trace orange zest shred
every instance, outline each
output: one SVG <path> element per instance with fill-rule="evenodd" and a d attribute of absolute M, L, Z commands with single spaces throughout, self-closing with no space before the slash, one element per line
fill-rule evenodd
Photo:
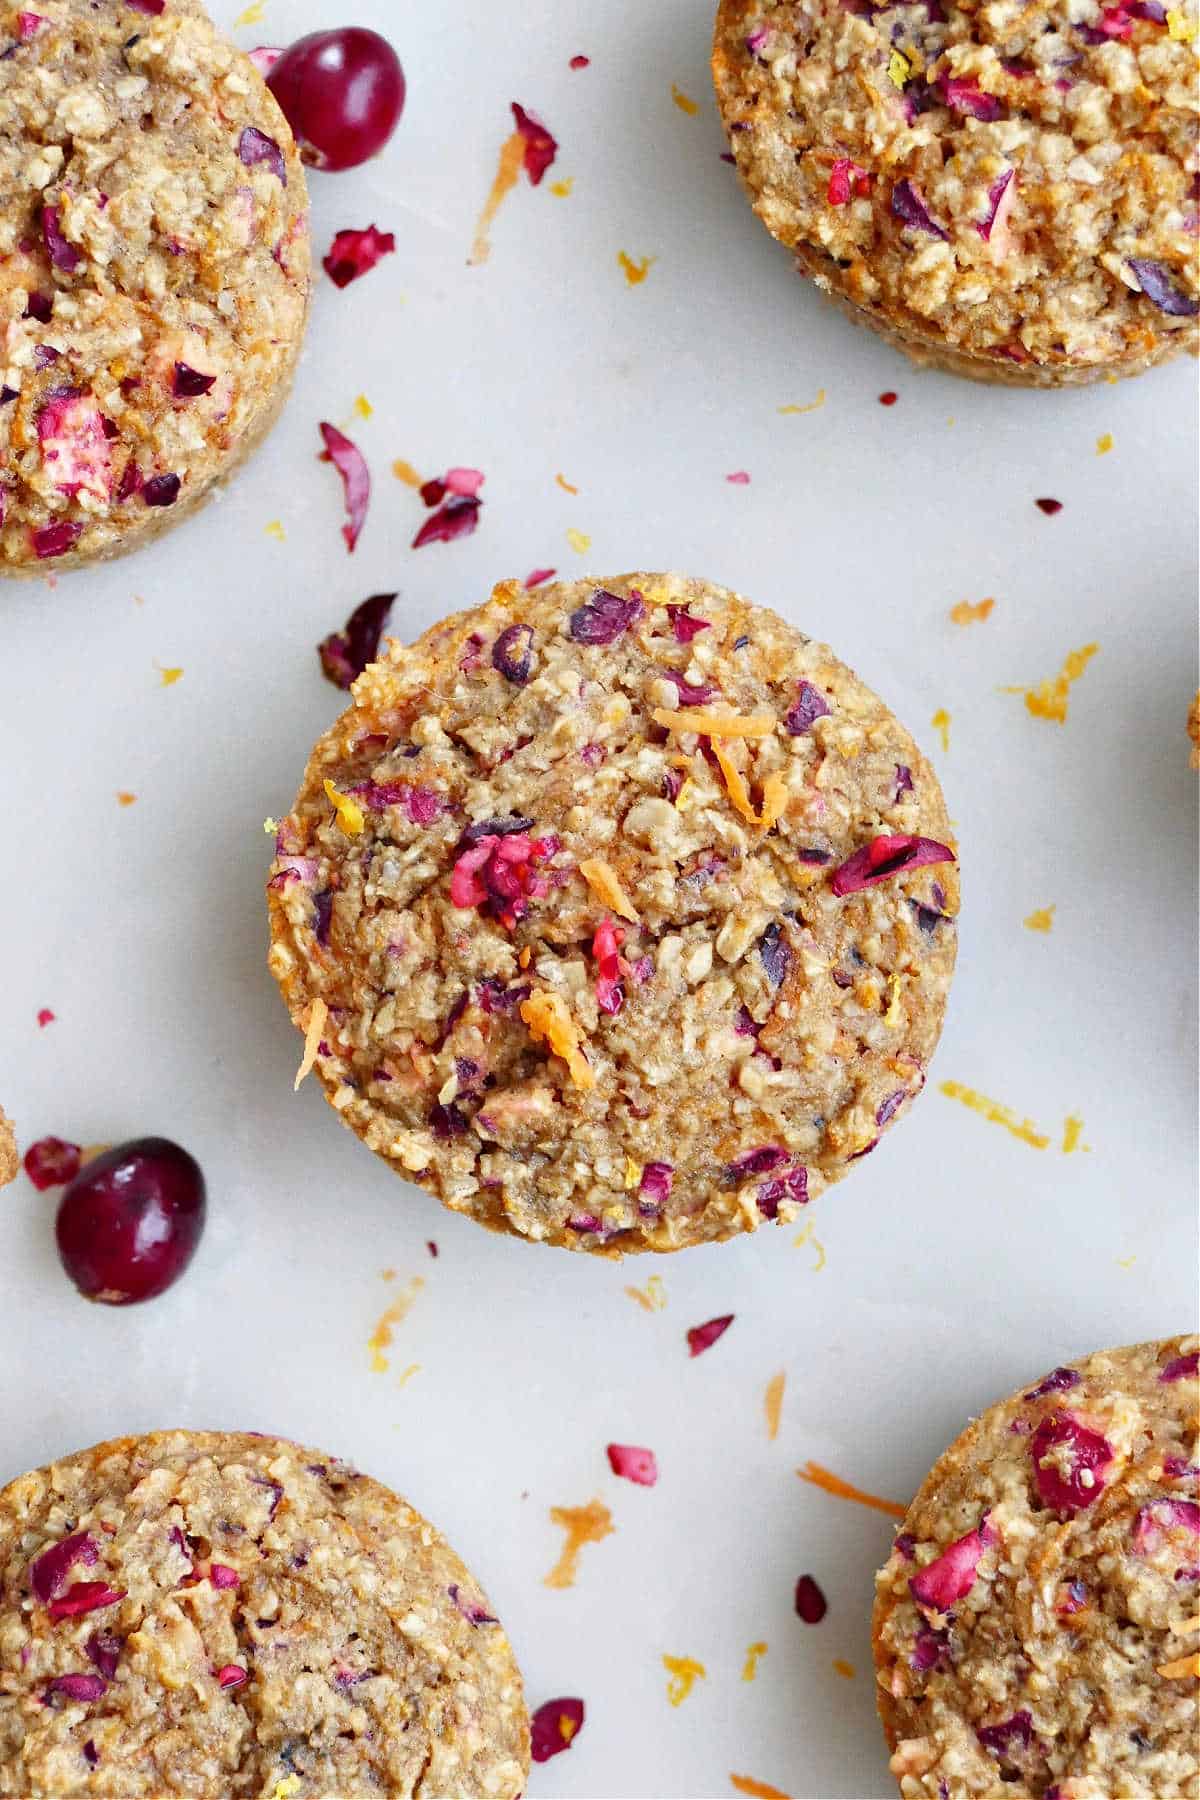
<path fill-rule="evenodd" d="M 1050 1141 L 1048 1136 L 1038 1131 L 1030 1120 L 1018 1120 L 1011 1109 L 973 1089 L 955 1081 L 947 1080 L 940 1083 L 940 1091 L 946 1096 L 957 1100 L 989 1121 L 1000 1125 L 1021 1141 L 1040 1150 L 1046 1149 Z"/>
<path fill-rule="evenodd" d="M 766 738 L 775 731 L 776 720 L 771 716 L 712 713 L 702 708 L 686 708 L 672 709 L 654 708 L 651 715 L 655 722 L 671 732 L 691 732 L 712 738 Z"/>
<path fill-rule="evenodd" d="M 823 389 L 818 389 L 816 397 L 812 402 L 803 405 L 792 403 L 777 406 L 777 412 L 782 415 L 802 415 L 814 412 L 821 409 L 825 404 L 827 392 Z"/>
<path fill-rule="evenodd" d="M 679 1707 L 691 1692 L 697 1679 L 707 1679 L 707 1672 L 703 1664 L 689 1657 L 677 1657 L 664 1653 L 662 1657 L 663 1665 L 670 1677 L 667 1688 L 667 1697 L 672 1707 Z"/>
<path fill-rule="evenodd" d="M 597 1498 L 580 1507 L 550 1507 L 550 1520 L 565 1531 L 566 1537 L 559 1559 L 544 1579 L 544 1585 L 554 1588 L 567 1588 L 574 1585 L 582 1548 L 587 1544 L 599 1542 L 615 1532 L 610 1509 Z"/>
<path fill-rule="evenodd" d="M 951 608 L 949 614 L 950 620 L 957 625 L 963 626 L 976 622 L 982 622 L 988 618 L 995 606 L 995 598 L 989 597 L 975 603 L 960 601 Z"/>
<path fill-rule="evenodd" d="M 1034 716 L 1061 724 L 1065 722 L 1068 715 L 1069 691 L 1072 684 L 1080 679 L 1090 661 L 1099 651 L 1099 644 L 1093 643 L 1077 650 L 1069 652 L 1058 675 L 1043 681 L 1035 688 L 1005 687 L 1000 691 L 1022 694 L 1028 711 Z"/>
<path fill-rule="evenodd" d="M 543 989 L 536 989 L 520 1005 L 521 1016 L 534 1038 L 545 1040 L 552 1052 L 566 1062 L 572 1080 L 578 1088 L 591 1089 L 595 1084 L 595 1076 L 580 1047 L 579 1031 L 562 997 Z"/>
<path fill-rule="evenodd" d="M 1066 1116 L 1064 1123 L 1063 1138 L 1061 1147 L 1063 1154 L 1070 1154 L 1090 1148 L 1082 1142 L 1084 1123 L 1080 1116 L 1072 1114 Z"/>
<path fill-rule="evenodd" d="M 676 84 L 672 82 L 672 99 L 678 108 L 690 116 L 695 116 L 699 110 L 698 103 L 679 88 Z"/>
<path fill-rule="evenodd" d="M 782 1790 L 747 1776 L 730 1773 L 729 1780 L 736 1792 L 741 1795 L 749 1796 L 751 1800 L 791 1800 L 789 1796 Z"/>
<path fill-rule="evenodd" d="M 666 1291 L 661 1276 L 653 1275 L 648 1278 L 644 1289 L 633 1286 L 627 1286 L 624 1291 L 631 1298 L 646 1312 L 664 1311 L 668 1303 Z"/>
<path fill-rule="evenodd" d="M 637 261 L 631 258 L 623 250 L 618 253 L 618 262 L 629 285 L 634 286 L 643 283 L 656 257 L 644 257 Z"/>
<path fill-rule="evenodd" d="M 358 836 L 364 829 L 365 817 L 362 807 L 352 797 L 337 790 L 332 781 L 326 778 L 323 783 L 324 790 L 337 815 L 339 825 L 347 836 Z"/>
<path fill-rule="evenodd" d="M 410 487 L 417 488 L 423 486 L 423 478 L 415 468 L 403 458 L 396 458 L 392 464 L 392 471 L 395 477 Z"/>
<path fill-rule="evenodd" d="M 796 1471 L 800 1479 L 834 1496 L 860 1504 L 900 1519 L 905 1517 L 907 1508 L 903 1505 L 856 1488 L 820 1465 L 812 1461 L 807 1461 L 803 1468 Z"/>
<path fill-rule="evenodd" d="M 579 488 L 567 481 L 565 477 L 560 473 L 556 473 L 555 478 L 556 484 L 564 491 L 574 496 L 579 494 Z"/>
<path fill-rule="evenodd" d="M 297 1091 L 315 1064 L 328 1015 L 328 1008 L 324 999 L 318 998 L 312 1002 L 305 1031 L 305 1044 L 301 1063 L 295 1079 L 293 1091 Z"/>
<path fill-rule="evenodd" d="M 386 1373 L 390 1364 L 384 1352 L 391 1346 L 394 1326 L 398 1325 L 407 1315 L 425 1284 L 422 1276 L 412 1278 L 398 1297 L 381 1315 L 368 1341 L 372 1372 Z M 410 1365 L 402 1380 L 407 1378 L 418 1365 Z"/>
<path fill-rule="evenodd" d="M 1163 1679 L 1176 1679 L 1190 1676 L 1200 1680 L 1200 1651 L 1181 1657 L 1158 1667 L 1155 1672 Z"/>
<path fill-rule="evenodd" d="M 616 873 L 607 861 L 597 858 L 583 860 L 578 866 L 580 873 L 597 897 L 614 912 L 631 923 L 639 923 L 639 915 L 624 890 Z"/>
<path fill-rule="evenodd" d="M 517 184 L 524 161 L 524 140 L 519 132 L 514 131 L 505 141 L 500 150 L 496 173 L 478 221 L 471 251 L 468 260 L 468 266 L 477 266 L 485 262 L 490 254 L 491 244 L 488 235 L 504 199 Z"/>
<path fill-rule="evenodd" d="M 751 1682 L 756 1679 L 758 1663 L 767 1652 L 768 1646 L 765 1641 L 759 1641 L 748 1645 L 742 1672 L 742 1681 Z"/>
<path fill-rule="evenodd" d="M 773 1441 L 777 1438 L 780 1422 L 787 1374 L 781 1370 L 770 1379 L 765 1390 L 764 1403 L 768 1437 Z"/>
<path fill-rule="evenodd" d="M 854 1665 L 842 1658 L 833 1658 L 832 1663 L 833 1670 L 846 1679 L 852 1679 L 855 1674 Z"/>

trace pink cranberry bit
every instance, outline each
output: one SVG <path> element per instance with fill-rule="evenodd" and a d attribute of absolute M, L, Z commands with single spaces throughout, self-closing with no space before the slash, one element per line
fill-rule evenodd
<path fill-rule="evenodd" d="M 94 1567 L 99 1557 L 98 1548 L 89 1534 L 85 1532 L 73 1534 L 51 1545 L 30 1563 L 28 1572 L 32 1591 L 37 1599 L 47 1604 L 59 1596 L 66 1584 L 71 1571 L 75 1566 Z"/>
<path fill-rule="evenodd" d="M 24 1168 L 31 1182 L 40 1191 L 64 1185 L 73 1179 L 78 1172 L 81 1162 L 81 1151 L 79 1146 L 49 1135 L 31 1145 L 24 1156 Z"/>
<path fill-rule="evenodd" d="M 37 428 L 42 465 L 60 493 L 71 497 L 86 495 L 102 506 L 108 503 L 112 487 L 111 452 L 100 407 L 92 395 L 72 386 L 51 389 L 38 413 Z"/>
<path fill-rule="evenodd" d="M 531 1718 L 531 1754 L 533 1762 L 542 1763 L 570 1748 L 583 1726 L 585 1718 L 585 1705 L 582 1699 L 575 1697 L 564 1697 L 546 1701 L 538 1708 Z"/>
<path fill-rule="evenodd" d="M 595 985 L 597 1003 L 601 1011 L 613 1015 L 620 1011 L 625 995 L 622 978 L 624 970 L 623 960 L 618 953 L 626 932 L 610 919 L 604 919 L 596 929 L 593 938 L 592 953 L 599 969 Z"/>
<path fill-rule="evenodd" d="M 305 162 L 321 170 L 338 171 L 355 167 L 379 153 L 390 139 L 403 110 L 406 83 L 399 59 L 388 42 L 372 30 L 350 27 L 308 34 L 282 53 L 270 68 L 266 80 L 295 135 Z"/>
<path fill-rule="evenodd" d="M 826 1597 L 815 1578 L 810 1574 L 805 1574 L 797 1579 L 794 1597 L 794 1605 L 797 1616 L 805 1623 L 811 1626 L 820 1623 L 826 1615 L 828 1608 Z"/>
<path fill-rule="evenodd" d="M 55 1620 L 82 1615 L 117 1604 L 126 1597 L 126 1590 L 116 1590 L 103 1581 L 73 1583 L 62 1596 L 49 1602 L 48 1611 L 51 1619 Z"/>
<path fill-rule="evenodd" d="M 89 1704 L 102 1696 L 107 1688 L 107 1681 L 101 1676 L 78 1673 L 72 1673 L 54 1678 L 48 1683 L 43 1695 L 43 1705 L 56 1706 L 70 1702 Z"/>
<path fill-rule="evenodd" d="M 605 1449 L 612 1473 L 635 1484 L 649 1487 L 656 1484 L 659 1472 L 655 1453 L 651 1449 L 629 1445 L 609 1444 Z"/>
<path fill-rule="evenodd" d="M 1030 1447 L 1034 1486 L 1041 1503 L 1057 1512 L 1069 1515 L 1087 1508 L 1099 1497 L 1105 1487 L 1107 1474 L 1115 1458 L 1113 1447 L 1102 1435 L 1083 1425 L 1067 1412 L 1042 1419 L 1032 1437 Z"/>
<path fill-rule="evenodd" d="M 733 1322 L 735 1315 L 731 1314 L 716 1317 L 700 1325 L 689 1329 L 686 1333 L 690 1356 L 695 1357 L 705 1352 L 721 1338 Z"/>
<path fill-rule="evenodd" d="M 164 1138 L 144 1138 L 115 1147 L 84 1166 L 63 1194 L 55 1224 L 60 1261 L 84 1297 L 115 1305 L 136 1303 L 162 1294 L 185 1271 L 199 1241 L 205 1218 L 205 1183 L 199 1167 L 187 1152 Z"/>
<path fill-rule="evenodd" d="M 977 1529 L 956 1540 L 934 1560 L 922 1567 L 908 1584 L 917 1603 L 943 1615 L 957 1601 L 965 1597 L 974 1585 L 985 1547 L 982 1531 Z"/>

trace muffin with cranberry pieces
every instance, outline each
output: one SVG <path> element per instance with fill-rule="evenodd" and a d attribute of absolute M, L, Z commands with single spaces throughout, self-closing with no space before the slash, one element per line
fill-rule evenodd
<path fill-rule="evenodd" d="M 1196 0 L 1052 0 L 874 5 L 864 0 L 720 0 L 712 55 L 717 96 L 733 156 L 756 213 L 824 293 L 917 361 L 981 380 L 1047 387 L 1133 374 L 1197 343 L 1200 273 L 1196 255 L 1197 157 Z"/>
<path fill-rule="evenodd" d="M 637 574 L 526 591 L 512 581 L 364 671 L 349 709 L 316 746 L 294 807 L 282 823 L 270 882 L 271 966 L 331 1106 L 378 1155 L 455 1210 L 518 1237 L 588 1251 L 674 1250 L 787 1220 L 869 1153 L 920 1092 L 940 1029 L 955 957 L 957 858 L 941 792 L 929 764 L 882 701 L 825 647 L 731 591 L 681 575 Z"/>
<path fill-rule="evenodd" d="M 529 1767 L 529 1733 L 520 1677 L 507 1639 L 483 1591 L 440 1535 L 395 1494 L 332 1456 L 258 1434 L 178 1431 L 112 1440 L 20 1477 L 0 1491 L 0 1795 L 29 1797 L 186 1795 L 199 1800 L 245 1795 L 286 1797 L 447 1795 L 517 1800 Z"/>
<path fill-rule="evenodd" d="M 180 520 L 228 477 L 267 432 L 283 405 L 302 340 L 311 282 L 305 177 L 290 129 L 252 61 L 217 33 L 196 0 L 47 0 L 36 9 L 0 8 L 0 422 L 0 573 L 26 575 L 83 565 L 130 550 Z"/>
<path fill-rule="evenodd" d="M 1196 1697 L 1200 1662 L 1200 1507 L 1197 1503 L 1197 1337 L 1191 1336 L 1109 1350 L 1057 1368 L 982 1414 L 943 1455 L 912 1502 L 878 1582 L 873 1626 L 878 1703 L 901 1793 L 906 1799 L 1014 1795 L 1044 1800 L 1182 1800 L 1196 1794 L 1200 1768 Z"/>

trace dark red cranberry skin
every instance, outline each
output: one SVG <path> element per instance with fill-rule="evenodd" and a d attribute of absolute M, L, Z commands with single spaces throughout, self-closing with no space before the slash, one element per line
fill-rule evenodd
<path fill-rule="evenodd" d="M 403 109 L 406 89 L 402 66 L 388 41 L 369 29 L 352 27 L 313 33 L 292 44 L 272 67 L 266 80 L 294 133 L 304 161 L 312 167 L 332 172 L 356 167 L 379 153 L 392 135 Z"/>
<path fill-rule="evenodd" d="M 206 1211 L 205 1183 L 199 1166 L 187 1152 L 167 1139 L 149 1137 L 116 1146 L 86 1164 L 68 1186 L 58 1208 L 55 1240 L 66 1272 L 84 1297 L 112 1305 L 128 1305 L 154 1298 L 172 1285 L 187 1268 L 201 1235 Z"/>

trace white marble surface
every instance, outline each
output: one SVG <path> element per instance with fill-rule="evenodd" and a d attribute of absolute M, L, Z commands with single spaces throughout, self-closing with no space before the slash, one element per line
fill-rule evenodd
<path fill-rule="evenodd" d="M 865 1488 L 903 1500 L 969 1414 L 1046 1367 L 1100 1345 L 1182 1330 L 1195 1315 L 1195 782 L 1183 722 L 1195 685 L 1195 377 L 1189 363 L 1122 386 L 1048 396 L 985 389 L 914 371 L 804 288 L 743 203 L 722 151 L 707 75 L 708 4 L 526 0 L 521 8 L 360 0 L 353 13 L 397 43 L 411 87 L 401 131 L 374 166 L 312 182 L 316 241 L 371 221 L 398 234 L 398 254 L 345 293 L 321 281 L 307 354 L 283 425 L 231 494 L 132 562 L 1 593 L 0 738 L 7 825 L 0 883 L 0 1096 L 27 1141 L 50 1131 L 87 1144 L 161 1132 L 188 1145 L 207 1171 L 211 1222 L 190 1274 L 167 1298 L 133 1311 L 87 1308 L 60 1274 L 51 1237 L 54 1200 L 21 1180 L 0 1196 L 0 1476 L 107 1435 L 169 1424 L 261 1427 L 335 1450 L 397 1486 L 442 1526 L 490 1589 L 526 1669 L 530 1699 L 582 1694 L 588 1721 L 572 1750 L 532 1774 L 530 1796 L 728 1796 L 733 1771 L 806 1799 L 893 1793 L 873 1710 L 868 1635 L 872 1572 L 890 1540 L 886 1518 L 801 1485 L 793 1471 L 811 1457 Z M 263 817 L 286 811 L 310 744 L 338 709 L 313 648 L 370 591 L 396 587 L 402 636 L 544 563 L 571 574 L 676 566 L 731 584 L 831 641 L 931 748 L 961 833 L 964 898 L 958 983 L 927 1095 L 873 1157 L 811 1210 L 827 1265 L 785 1230 L 656 1265 L 595 1262 L 490 1238 L 400 1182 L 336 1125 L 313 1083 L 292 1096 L 299 1047 L 265 969 Z M 466 261 L 513 99 L 544 117 L 562 146 L 547 183 L 509 196 L 484 268 Z M 471 540 L 410 552 L 421 503 L 388 472 L 400 456 L 429 476 L 456 462 L 486 470 L 482 524 Z M 360 392 L 376 410 L 352 427 L 375 471 L 375 504 L 355 557 L 345 554 L 339 483 L 316 459 L 318 419 L 347 422 Z M 597 1496 L 611 1504 L 617 1534 L 585 1552 L 573 1590 L 543 1586 L 561 1542 L 547 1509 Z M 1037 683 L 1089 642 L 1100 644 L 1060 726 L 1034 718 L 1003 685 Z M 391 1293 L 382 1269 L 426 1280 L 383 1373 L 372 1373 L 366 1340 Z M 1053 1138 L 1038 1152 L 938 1092 L 948 1078 L 993 1095 Z M 238 31 L 247 47 L 334 21 L 314 0 L 268 0 L 264 24 Z M 613 1479 L 603 1452 L 612 1439 L 654 1446 L 663 1474 L 652 1492 Z M 678 1710 L 667 1704 L 663 1653 L 699 1658 L 708 1674 Z M 828 1593 L 829 1617 L 813 1630 L 793 1615 L 792 1584 L 808 1570 Z M 730 1310 L 736 1323 L 709 1355 L 688 1360 L 685 1328 Z M 781 1368 L 788 1380 L 778 1440 L 767 1441 L 762 1390 Z M 624 1290 L 660 1274 L 668 1307 L 647 1315 Z M 994 595 L 986 623 L 953 627 L 949 606 Z M 618 251 L 656 258 L 640 287 L 625 284 Z M 1059 1150 L 1067 1115 L 1081 1116 L 1088 1153 Z M 740 1678 L 746 1646 L 769 1643 L 753 1686 Z M 1032 934 L 1022 918 L 1053 903 L 1053 932 Z M 938 708 L 953 715 L 948 755 L 929 726 Z M 672 104 L 672 82 L 700 104 L 695 117 Z M 155 662 L 186 672 L 164 689 Z"/>

